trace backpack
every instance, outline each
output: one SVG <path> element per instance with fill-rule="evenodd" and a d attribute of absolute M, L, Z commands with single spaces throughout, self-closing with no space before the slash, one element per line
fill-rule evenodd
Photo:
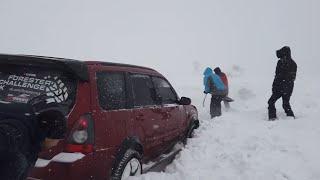
<path fill-rule="evenodd" d="M 208 83 L 210 91 L 211 94 L 214 95 L 226 96 L 227 95 L 227 91 L 226 87 L 224 90 L 219 90 L 216 86 L 212 78 L 212 77 L 211 75 L 208 79 Z"/>

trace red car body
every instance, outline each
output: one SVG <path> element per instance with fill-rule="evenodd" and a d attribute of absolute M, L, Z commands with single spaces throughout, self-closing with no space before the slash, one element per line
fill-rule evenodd
<path fill-rule="evenodd" d="M 168 82 L 162 75 L 153 69 L 131 65 L 89 61 L 85 62 L 81 61 L 75 61 L 81 65 L 71 70 L 80 76 L 77 81 L 75 100 L 74 104 L 67 116 L 67 136 L 55 147 L 40 153 L 38 161 L 36 165 L 31 171 L 28 179 L 32 180 L 36 179 L 53 180 L 69 180 L 73 179 L 80 180 L 96 179 L 94 180 L 110 179 L 115 163 L 120 151 L 133 146 L 142 156 L 142 163 L 146 163 L 153 160 L 163 153 L 170 151 L 174 144 L 185 139 L 190 129 L 195 128 L 199 124 L 197 112 L 196 108 L 188 103 L 180 103 L 182 99 L 186 100 L 188 98 L 179 98 L 170 84 L 165 86 L 167 90 L 171 89 L 176 99 L 171 103 L 160 103 L 144 106 L 137 107 L 131 102 L 133 97 L 132 93 L 131 78 L 135 75 L 145 77 L 150 77 L 153 83 L 155 79 L 164 82 Z M 119 73 L 123 74 L 126 90 L 126 108 L 121 108 L 114 110 L 107 110 L 101 107 L 98 79 L 99 73 Z M 86 137 L 90 140 L 83 143 L 73 143 L 70 139 L 74 130 L 79 125 L 79 121 L 82 126 L 91 128 L 88 135 Z M 11 56 L 18 58 L 27 58 L 31 61 L 52 62 L 68 62 L 68 60 L 55 58 L 32 56 Z"/>

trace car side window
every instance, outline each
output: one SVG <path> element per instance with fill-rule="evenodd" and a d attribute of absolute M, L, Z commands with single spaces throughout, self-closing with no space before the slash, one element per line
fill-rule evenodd
<path fill-rule="evenodd" d="M 125 81 L 125 74 L 121 72 L 98 72 L 97 75 L 97 82 L 99 97 L 100 106 L 104 109 L 107 110 L 112 110 L 125 109 L 126 107 L 126 98 L 127 100 Z"/>
<path fill-rule="evenodd" d="M 154 88 L 150 76 L 137 74 L 133 74 L 130 76 L 131 78 L 133 93 L 133 101 L 134 106 L 140 106 L 155 105 L 156 103 L 154 94 Z"/>
<path fill-rule="evenodd" d="M 173 89 L 169 83 L 164 79 L 159 77 L 152 77 L 153 81 L 156 91 L 156 96 L 160 98 L 163 105 L 164 104 L 172 104 L 177 102 L 177 98 L 176 94 L 173 90 Z"/>

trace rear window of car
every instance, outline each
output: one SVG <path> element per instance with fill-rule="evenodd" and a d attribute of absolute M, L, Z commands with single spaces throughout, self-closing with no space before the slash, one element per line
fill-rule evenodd
<path fill-rule="evenodd" d="M 125 78 L 124 73 L 120 72 L 100 72 L 98 73 L 97 74 L 97 80 L 99 96 L 99 99 L 101 107 L 106 110 L 113 110 L 126 109 L 127 98 L 126 91 L 125 82 Z"/>
<path fill-rule="evenodd" d="M 27 103 L 34 98 L 42 96 L 47 103 L 58 103 L 66 107 L 67 111 L 70 111 L 74 103 L 75 99 L 77 80 L 73 78 L 70 74 L 65 73 L 59 70 L 46 67 L 42 67 L 14 65 L 2 65 L 0 68 L 0 101 L 19 103 Z"/>

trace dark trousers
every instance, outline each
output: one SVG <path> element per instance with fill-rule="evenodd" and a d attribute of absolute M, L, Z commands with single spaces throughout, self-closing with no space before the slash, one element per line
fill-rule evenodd
<path fill-rule="evenodd" d="M 276 110 L 275 105 L 276 101 L 280 98 L 282 98 L 283 105 L 282 103 L 282 105 L 284 110 L 288 117 L 289 116 L 294 116 L 294 114 L 291 108 L 290 101 L 289 103 L 290 99 L 291 96 L 292 90 L 290 94 L 290 92 L 285 93 L 287 92 L 280 93 L 282 92 L 274 92 L 268 101 L 268 111 L 269 119 L 275 119 L 277 117 L 276 114 Z"/>
<path fill-rule="evenodd" d="M 223 97 L 218 95 L 212 95 L 211 99 L 210 108 L 210 112 L 211 118 L 218 117 L 216 116 L 221 116 L 222 112 L 221 114 L 221 102 Z"/>
<path fill-rule="evenodd" d="M 6 125 L 1 125 L 0 128 L 0 179 L 3 180 L 22 180 L 26 179 L 29 170 L 31 166 L 24 153 L 20 152 L 20 146 L 18 146 L 19 142 L 19 141 L 23 140 L 23 136 L 17 130 Z"/>
<path fill-rule="evenodd" d="M 0 179 L 3 180 L 25 180 L 28 174 L 29 169 L 30 167 L 26 158 L 22 153 L 18 152 L 16 152 L 2 151 L 0 157 Z"/>

